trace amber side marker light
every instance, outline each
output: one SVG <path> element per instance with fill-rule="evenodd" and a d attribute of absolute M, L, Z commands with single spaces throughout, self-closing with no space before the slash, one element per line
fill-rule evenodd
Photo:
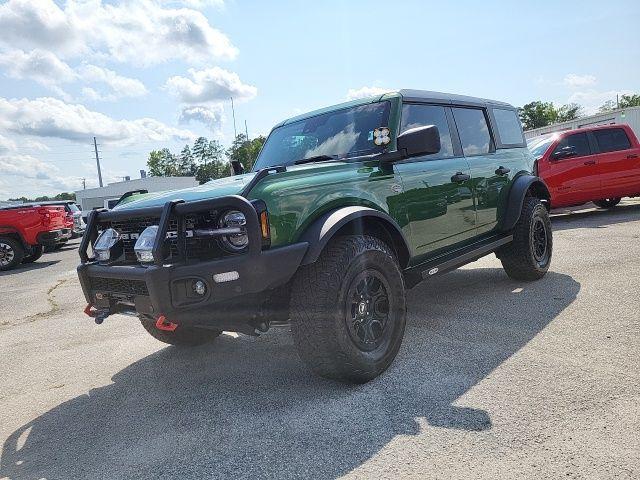
<path fill-rule="evenodd" d="M 261 231 L 263 239 L 268 239 L 270 235 L 270 231 L 268 215 L 266 211 L 263 211 L 260 215 L 260 219 Z"/>

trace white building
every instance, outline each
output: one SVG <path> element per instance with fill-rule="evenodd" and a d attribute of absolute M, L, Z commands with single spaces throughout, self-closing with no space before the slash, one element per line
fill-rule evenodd
<path fill-rule="evenodd" d="M 90 210 L 98 207 L 103 208 L 106 201 L 119 199 L 125 193 L 136 190 L 146 190 L 149 192 L 156 192 L 181 189 L 197 186 L 200 183 L 193 177 L 148 177 L 144 178 L 136 179 L 120 182 L 115 182 L 103 187 L 80 190 L 75 192 L 76 196 L 76 201 L 82 210 Z"/>
<path fill-rule="evenodd" d="M 598 114 L 548 126 L 530 130 L 524 132 L 527 140 L 547 133 L 604 125 L 621 124 L 629 124 L 639 138 L 640 136 L 640 107 L 631 107 L 627 108 L 614 110 L 610 112 Z"/>

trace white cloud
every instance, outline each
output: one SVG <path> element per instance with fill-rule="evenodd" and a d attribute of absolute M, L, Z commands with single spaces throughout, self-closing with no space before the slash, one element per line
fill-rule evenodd
<path fill-rule="evenodd" d="M 238 75 L 218 67 L 214 67 L 207 69 L 198 71 L 194 69 L 189 69 L 190 78 L 179 76 L 170 77 L 167 81 L 165 87 L 177 96 L 184 103 L 191 104 L 214 103 L 227 101 L 231 96 L 236 100 L 251 99 L 257 95 L 257 88 L 251 85 L 243 84 Z"/>
<path fill-rule="evenodd" d="M 111 70 L 93 65 L 87 64 L 78 67 L 78 75 L 85 81 L 93 84 L 98 83 L 104 84 L 110 89 L 110 93 L 104 95 L 97 92 L 94 88 L 88 87 L 83 90 L 83 94 L 87 97 L 93 100 L 100 100 L 113 101 L 119 98 L 128 97 L 137 97 L 146 95 L 148 92 L 144 84 L 139 80 L 122 76 Z"/>
<path fill-rule="evenodd" d="M 183 108 L 181 112 L 180 119 L 180 123 L 189 123 L 193 121 L 199 122 L 209 127 L 213 131 L 219 131 L 222 121 L 222 107 L 218 105 L 213 107 L 203 106 L 188 106 Z"/>
<path fill-rule="evenodd" d="M 73 179 L 62 174 L 57 166 L 42 161 L 29 155 L 2 155 L 0 158 L 0 177 L 8 180 L 0 190 L 0 198 L 6 198 L 13 196 L 23 195 L 25 191 L 25 179 L 29 179 L 28 188 L 38 191 L 68 191 L 77 188 L 77 179 Z"/>
<path fill-rule="evenodd" d="M 150 117 L 133 120 L 116 120 L 101 113 L 89 110 L 85 106 L 78 104 L 68 104 L 57 99 L 48 97 L 31 100 L 27 99 L 8 99 L 0 97 L 0 125 L 4 130 L 23 135 L 64 139 L 77 142 L 85 142 L 92 136 L 98 136 L 104 143 L 132 143 L 138 141 L 166 141 L 171 139 L 192 140 L 195 136 L 192 132 L 171 127 Z"/>
<path fill-rule="evenodd" d="M 213 6 L 221 9 L 224 5 L 224 0 L 160 0 L 161 4 L 169 6 L 185 6 L 187 7 L 201 9 L 208 6 Z"/>
<path fill-rule="evenodd" d="M 596 77 L 592 75 L 587 74 L 581 75 L 570 73 L 565 76 L 563 80 L 563 84 L 571 88 L 579 88 L 596 85 Z"/>
<path fill-rule="evenodd" d="M 55 51 L 61 57 L 71 57 L 86 54 L 107 58 L 112 61 L 125 62 L 137 65 L 149 65 L 173 59 L 179 59 L 194 62 L 208 61 L 212 58 L 233 59 L 237 54 L 237 49 L 225 34 L 212 27 L 206 17 L 199 11 L 187 8 L 169 8 L 154 0 L 129 1 L 118 4 L 105 3 L 101 0 L 68 0 L 62 9 L 51 0 L 10 0 L 0 6 L 0 42 L 7 47 L 27 50 L 37 48 Z"/>
<path fill-rule="evenodd" d="M 349 89 L 346 96 L 348 100 L 352 100 L 357 99 L 364 98 L 372 96 L 378 96 L 388 92 L 393 91 L 393 89 L 388 89 L 379 87 L 371 86 L 365 86 L 358 89 Z"/>
<path fill-rule="evenodd" d="M 16 147 L 16 145 L 14 141 L 1 135 L 0 136 L 0 154 L 3 154 L 10 151 L 14 150 Z"/>
<path fill-rule="evenodd" d="M 600 106 L 601 106 L 607 101 L 611 100 L 615 102 L 617 94 L 618 95 L 628 94 L 633 93 L 629 90 L 622 90 L 618 91 L 614 90 L 606 91 L 599 91 L 592 89 L 574 92 L 569 98 L 567 103 L 575 103 L 579 104 L 583 107 L 586 114 L 592 114 L 597 112 Z"/>
<path fill-rule="evenodd" d="M 50 52 L 38 49 L 27 52 L 20 50 L 7 51 L 0 53 L 0 67 L 4 68 L 7 75 L 12 78 L 21 79 L 32 79 L 44 85 L 50 86 L 61 83 L 70 82 L 76 78 L 76 74 L 71 67 L 61 60 L 54 54 Z"/>

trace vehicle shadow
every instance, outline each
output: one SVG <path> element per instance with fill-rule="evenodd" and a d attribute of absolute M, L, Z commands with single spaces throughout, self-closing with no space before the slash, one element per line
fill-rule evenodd
<path fill-rule="evenodd" d="M 622 204 L 608 210 L 598 209 L 583 210 L 579 211 L 559 210 L 552 212 L 553 229 L 558 231 L 579 228 L 605 228 L 612 225 L 640 219 L 640 204 L 636 203 L 634 204 Z"/>
<path fill-rule="evenodd" d="M 43 261 L 42 259 L 39 260 L 32 263 L 21 264 L 10 270 L 0 272 L 0 277 L 4 276 L 15 275 L 23 272 L 41 269 L 54 265 L 60 262 L 60 260 Z"/>
<path fill-rule="evenodd" d="M 509 280 L 499 268 L 457 270 L 414 288 L 409 294 L 409 316 L 405 340 L 399 356 L 387 372 L 367 385 L 353 386 L 316 378 L 300 363 L 287 330 L 277 330 L 257 340 L 223 335 L 213 344 L 188 350 L 169 346 L 130 365 L 113 376 L 113 383 L 61 404 L 12 433 L 4 444 L 0 464 L 0 477 L 17 478 L 253 478 L 335 478 L 353 470 L 371 458 L 398 435 L 417 435 L 422 422 L 441 427 L 476 432 L 492 428 L 491 418 L 485 410 L 453 405 L 458 399 L 532 339 L 576 298 L 581 285 L 567 275 L 551 272 L 540 282 L 520 283 Z"/>

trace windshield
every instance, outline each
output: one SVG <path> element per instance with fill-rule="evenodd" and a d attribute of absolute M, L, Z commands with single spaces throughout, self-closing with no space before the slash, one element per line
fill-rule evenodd
<path fill-rule="evenodd" d="M 548 148 L 550 144 L 554 142 L 557 137 L 557 134 L 548 134 L 539 137 L 535 137 L 535 138 L 528 141 L 528 147 L 534 157 L 538 158 L 542 156 Z"/>
<path fill-rule="evenodd" d="M 324 155 L 345 158 L 350 156 L 380 153 L 386 148 L 386 144 L 376 145 L 374 141 L 374 130 L 383 127 L 388 127 L 390 103 L 386 101 L 329 112 L 279 127 L 271 132 L 254 166 L 254 170 L 280 165 L 290 166 L 298 160 Z"/>

